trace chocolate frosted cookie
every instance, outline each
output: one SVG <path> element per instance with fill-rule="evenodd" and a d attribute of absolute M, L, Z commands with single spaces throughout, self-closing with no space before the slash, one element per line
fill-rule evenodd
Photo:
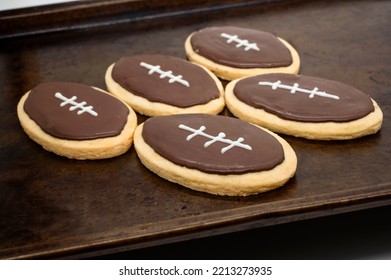
<path fill-rule="evenodd" d="M 231 80 L 242 77 L 268 73 L 289 73 L 298 74 L 300 66 L 300 59 L 296 50 L 286 41 L 269 33 L 258 30 L 227 26 L 221 27 L 208 27 L 193 33 L 188 37 L 185 43 L 185 50 L 189 60 L 204 66 L 212 71 L 219 77 L 226 80 Z"/>
<path fill-rule="evenodd" d="M 148 116 L 167 115 L 181 113 L 201 113 L 216 114 L 222 111 L 225 105 L 223 96 L 224 90 L 221 83 L 215 75 L 205 68 L 182 59 L 167 56 L 157 55 L 140 55 L 122 58 L 109 67 L 106 73 L 106 82 L 109 92 L 121 99 L 131 106 L 135 111 Z"/>
<path fill-rule="evenodd" d="M 226 86 L 226 104 L 230 111 L 239 118 L 262 126 L 276 132 L 305 138 L 321 140 L 336 140 L 351 139 L 375 133 L 381 128 L 383 117 L 381 109 L 367 94 L 351 86 L 339 82 L 308 76 L 276 73 L 261 75 L 234 80 Z"/>
<path fill-rule="evenodd" d="M 132 109 L 123 102 L 102 90 L 81 84 L 60 82 L 49 82 L 40 84 L 24 95 L 19 102 L 17 108 L 18 117 L 23 128 L 30 138 L 48 150 L 62 156 L 78 159 L 98 159 L 114 157 L 126 152 L 132 144 L 134 131 L 137 125 L 136 115 Z"/>
<path fill-rule="evenodd" d="M 296 154 L 287 142 L 275 134 L 267 130 L 235 118 L 217 115 L 197 114 L 182 114 L 178 115 L 152 117 L 137 127 L 135 134 L 135 149 L 141 161 L 147 168 L 166 179 L 192 189 L 218 195 L 243 196 L 260 193 L 274 189 L 283 185 L 295 174 L 297 163 Z"/>

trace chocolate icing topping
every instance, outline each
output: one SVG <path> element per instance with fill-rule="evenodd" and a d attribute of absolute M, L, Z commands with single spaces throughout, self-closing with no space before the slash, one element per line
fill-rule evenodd
<path fill-rule="evenodd" d="M 24 104 L 24 109 L 28 116 L 33 120 L 47 133 L 58 138 L 72 140 L 88 140 L 109 137 L 119 135 L 126 124 L 129 110 L 124 104 L 111 95 L 102 92 L 89 86 L 74 83 L 54 82 L 40 84 L 31 90 Z M 76 98 L 73 102 L 70 100 L 74 95 Z M 71 108 L 77 103 L 79 104 L 77 108 Z M 88 105 L 93 107 L 88 110 Z"/>
<path fill-rule="evenodd" d="M 282 146 L 275 137 L 255 126 L 235 118 L 216 115 L 196 114 L 184 114 L 180 115 L 162 116 L 149 118 L 144 124 L 142 135 L 145 142 L 157 153 L 175 164 L 202 171 L 202 172 L 218 174 L 240 174 L 268 170 L 272 169 L 284 160 L 284 154 Z M 230 142 L 222 142 L 213 138 L 222 132 L 226 135 L 221 138 L 235 141 L 242 137 L 242 143 L 246 148 L 236 146 L 228 147 Z M 198 135 L 189 136 L 194 133 L 188 129 L 192 129 L 198 130 L 201 126 L 205 126 L 203 132 L 210 136 Z M 247 150 L 249 145 L 252 150 Z M 206 144 L 208 141 L 212 141 L 212 143 Z M 226 151 L 222 153 L 224 147 Z M 178 127 L 182 124 L 182 128 Z"/>
<path fill-rule="evenodd" d="M 163 103 L 183 108 L 207 103 L 221 95 L 215 82 L 207 72 L 202 68 L 185 60 L 173 57 L 157 55 L 138 55 L 140 56 L 125 57 L 116 62 L 112 71 L 112 78 L 125 89 L 152 102 L 156 102 Z M 162 72 L 172 71 L 172 77 L 167 74 L 159 74 L 156 70 L 152 71 L 144 66 L 139 65 L 142 63 L 155 66 L 159 65 Z M 180 80 L 188 82 L 188 86 L 170 79 L 173 77 L 178 77 L 180 74 Z"/>
<path fill-rule="evenodd" d="M 237 68 L 266 68 L 285 67 L 292 64 L 292 57 L 288 48 L 273 34 L 257 30 L 235 27 L 225 26 L 227 27 L 212 27 L 206 28 L 194 33 L 191 38 L 191 44 L 194 52 L 216 63 Z M 220 35 L 223 33 L 230 35 L 237 35 L 240 40 L 246 40 L 250 43 L 255 43 L 259 49 L 259 51 L 253 49 L 245 50 L 245 46 L 238 46 L 239 43 L 233 41 L 229 43 L 226 41 L 230 40 Z"/>
<path fill-rule="evenodd" d="M 290 74 L 264 74 L 243 79 L 236 83 L 234 89 L 234 93 L 237 98 L 243 102 L 255 108 L 263 109 L 284 119 L 305 122 L 346 122 L 355 120 L 363 117 L 374 111 L 373 103 L 368 95 L 351 86 L 338 82 L 315 77 Z M 272 85 L 259 85 L 259 83 L 267 82 L 274 83 L 278 81 L 282 82 L 279 85 L 295 87 L 296 89 L 278 87 L 273 89 Z M 315 92 L 324 92 L 330 96 L 324 96 L 316 94 L 311 98 L 311 93 L 315 87 L 319 89 Z"/>

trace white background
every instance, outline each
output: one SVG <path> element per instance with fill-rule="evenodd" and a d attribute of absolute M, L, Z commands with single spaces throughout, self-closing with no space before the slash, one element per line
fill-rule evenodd
<path fill-rule="evenodd" d="M 281 280 L 298 279 L 303 280 L 360 279 L 390 280 L 391 272 L 390 261 L 309 261 L 305 260 L 299 261 L 272 261 L 236 260 L 222 261 L 208 260 L 202 261 L 198 260 L 194 261 L 173 260 L 163 261 L 159 260 L 147 261 L 63 261 L 36 261 L 32 260 L 20 261 L 15 261 L 0 261 L 0 279 L 25 280 L 25 279 L 60 280 L 78 279 L 111 280 L 126 280 L 130 279 L 137 280 L 213 280 L 253 280 L 257 279 L 272 280 Z M 168 269 L 177 268 L 181 271 L 191 268 L 203 269 L 203 275 L 182 276 L 121 275 L 118 271 L 126 266 L 128 268 L 160 268 Z M 214 267 L 250 267 L 258 267 L 265 266 L 270 267 L 272 271 L 272 275 L 213 275 Z"/>
<path fill-rule="evenodd" d="M 0 11 L 6 10 L 10 10 L 15 9 L 28 7 L 39 6 L 43 5 L 60 3 L 78 1 L 76 0 L 0 0 Z"/>

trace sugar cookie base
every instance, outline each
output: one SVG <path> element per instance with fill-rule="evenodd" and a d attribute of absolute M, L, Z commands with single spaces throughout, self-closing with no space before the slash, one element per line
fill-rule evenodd
<path fill-rule="evenodd" d="M 27 135 L 34 141 L 39 144 L 45 149 L 58 155 L 74 159 L 84 160 L 89 159 L 91 160 L 109 158 L 118 156 L 124 153 L 132 146 L 134 131 L 137 125 L 137 117 L 133 110 L 127 106 L 129 109 L 129 113 L 127 121 L 122 131 L 118 136 L 89 140 L 67 140 L 54 137 L 42 130 L 38 124 L 29 117 L 23 108 L 29 93 L 28 91 L 21 99 L 18 104 L 17 109 L 18 117 L 23 128 Z"/>
<path fill-rule="evenodd" d="M 293 136 L 316 140 L 347 140 L 357 138 L 375 133 L 380 130 L 382 124 L 383 116 L 382 111 L 374 100 L 372 100 L 375 110 L 371 113 L 364 117 L 350 122 L 323 122 L 319 123 L 309 122 L 301 122 L 283 119 L 262 109 L 255 108 L 241 101 L 234 95 L 233 91 L 235 84 L 241 79 L 239 79 L 229 83 L 226 87 L 225 97 L 226 99 L 226 104 L 231 113 L 240 119 L 252 123 L 256 124 L 269 129 L 275 132 Z"/>
<path fill-rule="evenodd" d="M 207 103 L 184 108 L 158 102 L 152 102 L 147 99 L 126 90 L 119 84 L 112 79 L 112 70 L 115 64 L 112 64 L 106 71 L 105 79 L 107 88 L 110 93 L 124 101 L 138 113 L 148 116 L 156 116 L 177 114 L 194 113 L 217 114 L 223 110 L 225 105 L 224 96 L 224 89 L 220 81 L 216 76 L 204 67 L 202 67 L 213 79 L 217 86 L 220 95 L 218 98 L 214 99 Z"/>
<path fill-rule="evenodd" d="M 288 42 L 281 38 L 277 37 L 289 50 L 291 54 L 292 58 L 292 64 L 288 66 L 284 67 L 268 68 L 237 68 L 224 65 L 216 63 L 211 60 L 204 57 L 196 53 L 193 49 L 191 43 L 191 38 L 194 33 L 193 33 L 185 40 L 185 51 L 189 60 L 196 63 L 206 67 L 214 73 L 219 77 L 225 80 L 232 80 L 248 76 L 271 73 L 285 73 L 298 74 L 300 67 L 300 58 L 296 49 L 291 46 Z"/>
<path fill-rule="evenodd" d="M 261 193 L 275 189 L 285 184 L 295 174 L 297 166 L 297 158 L 295 153 L 291 146 L 283 139 L 270 131 L 266 131 L 273 135 L 281 144 L 283 148 L 285 158 L 283 162 L 271 170 L 241 174 L 224 175 L 207 173 L 175 164 L 156 153 L 144 140 L 142 136 L 143 123 L 136 128 L 134 143 L 137 154 L 142 163 L 150 170 L 166 180 L 173 182 L 194 190 L 222 196 L 246 196 Z"/>

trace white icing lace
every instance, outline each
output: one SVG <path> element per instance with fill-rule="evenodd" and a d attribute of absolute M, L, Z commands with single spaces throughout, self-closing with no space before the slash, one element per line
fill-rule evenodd
<path fill-rule="evenodd" d="M 265 86 L 271 86 L 274 91 L 278 88 L 290 90 L 290 93 L 294 94 L 296 92 L 308 93 L 309 94 L 309 98 L 313 98 L 314 96 L 318 96 L 339 100 L 339 96 L 327 93 L 323 91 L 317 91 L 320 90 L 316 87 L 315 87 L 311 90 L 300 88 L 298 83 L 294 83 L 293 86 L 286 85 L 282 84 L 280 80 L 279 80 L 275 82 L 259 82 L 258 85 Z"/>
<path fill-rule="evenodd" d="M 69 109 L 69 111 L 73 111 L 77 109 L 79 109 L 79 111 L 77 111 L 77 114 L 80 115 L 86 112 L 94 116 L 98 116 L 98 113 L 93 110 L 93 106 L 84 106 L 88 103 L 84 101 L 83 101 L 79 103 L 75 101 L 78 98 L 75 96 L 71 97 L 73 98 L 68 98 L 64 96 L 59 92 L 55 92 L 55 97 L 59 99 L 65 101 L 61 103 L 60 106 L 63 107 L 68 104 L 72 105 Z"/>
<path fill-rule="evenodd" d="M 232 35 L 225 33 L 221 33 L 220 35 L 225 38 L 228 39 L 227 42 L 229 45 L 231 42 L 235 42 L 237 43 L 236 48 L 245 47 L 244 50 L 247 51 L 252 49 L 253 50 L 260 51 L 260 50 L 256 43 L 251 43 L 247 40 L 243 39 L 238 39 L 240 38 L 236 35 Z"/>
<path fill-rule="evenodd" d="M 189 82 L 183 79 L 182 80 L 183 76 L 181 75 L 174 76 L 172 71 L 165 71 L 161 70 L 161 66 L 159 65 L 153 65 L 143 62 L 141 62 L 140 65 L 141 66 L 148 69 L 148 74 L 151 75 L 156 72 L 156 73 L 160 74 L 160 78 L 162 79 L 165 78 L 169 78 L 169 81 L 168 81 L 170 84 L 176 82 L 186 86 L 186 87 L 190 87 Z"/>
<path fill-rule="evenodd" d="M 192 134 L 188 135 L 186 139 L 188 141 L 189 141 L 194 137 L 198 135 L 211 139 L 211 140 L 204 143 L 205 148 L 216 142 L 220 142 L 224 143 L 229 144 L 229 145 L 221 149 L 221 153 L 224 154 L 224 153 L 232 148 L 237 147 L 242 148 L 248 150 L 252 150 L 251 146 L 241 143 L 245 140 L 244 139 L 243 137 L 239 137 L 237 140 L 233 141 L 225 138 L 225 133 L 221 132 L 216 136 L 213 136 L 203 132 L 206 128 L 205 126 L 202 126 L 198 129 L 194 129 L 185 125 L 181 124 L 178 127 L 181 129 L 192 132 Z"/>

